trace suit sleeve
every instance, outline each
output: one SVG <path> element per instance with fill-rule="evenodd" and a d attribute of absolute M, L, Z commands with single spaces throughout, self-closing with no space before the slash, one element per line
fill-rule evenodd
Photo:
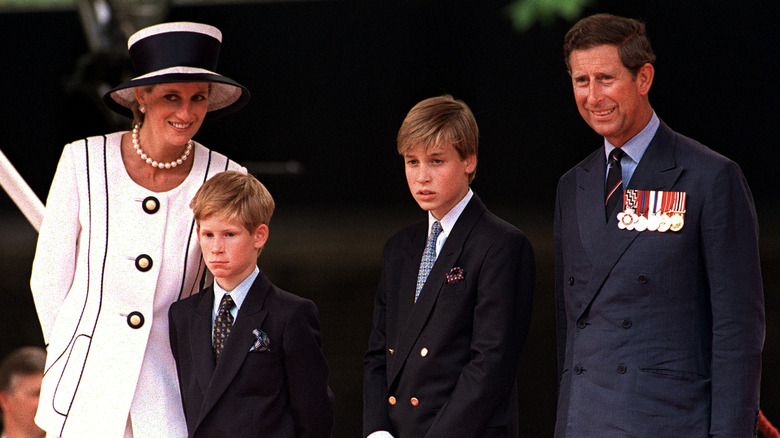
<path fill-rule="evenodd" d="M 321 345 L 322 338 L 317 309 L 313 302 L 307 300 L 297 306 L 291 315 L 285 327 L 283 340 L 285 371 L 289 387 L 291 405 L 297 438 L 326 438 L 330 436 L 334 420 L 334 405 L 333 396 L 328 385 L 329 369 Z"/>
<path fill-rule="evenodd" d="M 757 417 L 761 369 L 761 355 L 765 332 L 764 305 L 758 246 L 758 224 L 751 193 L 739 167 L 730 161 L 715 177 L 707 195 L 701 217 L 702 242 L 705 266 L 709 283 L 712 315 L 712 404 L 710 433 L 726 436 L 730 438 L 752 437 Z"/>
<path fill-rule="evenodd" d="M 499 236 L 487 251 L 479 273 L 471 346 L 471 361 L 465 366 L 449 399 L 438 413 L 431 427 L 426 434 L 426 438 L 451 438 L 455 436 L 478 436 L 506 398 L 510 391 L 514 390 L 518 363 L 530 323 L 532 296 L 535 278 L 535 264 L 532 248 L 526 237 L 518 231 L 514 230 L 506 234 Z"/>
<path fill-rule="evenodd" d="M 59 161 L 46 203 L 46 208 L 38 237 L 30 284 L 45 342 L 48 344 L 55 319 L 74 279 L 79 234 L 81 230 L 79 218 L 79 202 L 74 155 L 74 144 L 66 146 Z M 78 169 L 80 173 L 87 169 Z"/>
<path fill-rule="evenodd" d="M 368 348 L 364 356 L 363 409 L 363 437 L 377 431 L 393 431 L 387 410 L 387 396 L 388 390 L 387 386 L 386 331 L 386 294 L 387 288 L 385 270 L 385 261 L 390 260 L 389 246 L 386 246 L 383 256 L 383 270 L 374 302 L 372 330 L 370 335 Z"/>

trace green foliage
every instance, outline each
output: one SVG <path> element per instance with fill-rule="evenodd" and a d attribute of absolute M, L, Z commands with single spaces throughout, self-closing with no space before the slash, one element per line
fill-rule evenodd
<path fill-rule="evenodd" d="M 591 0 L 516 0 L 507 7 L 511 19 L 515 28 L 521 31 L 525 31 L 529 29 L 538 22 L 544 25 L 548 25 L 554 21 L 556 17 L 561 17 L 569 21 L 575 21 L 580 17 L 584 8 L 593 2 Z"/>

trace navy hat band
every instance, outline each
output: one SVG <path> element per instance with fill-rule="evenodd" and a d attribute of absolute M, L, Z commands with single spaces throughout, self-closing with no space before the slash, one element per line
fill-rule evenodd
<path fill-rule="evenodd" d="M 200 68 L 212 71 L 216 71 L 218 57 L 221 45 L 220 41 L 208 35 L 192 32 L 171 32 L 154 35 L 137 41 L 128 49 L 136 74 L 142 75 L 167 68 L 171 66 L 186 66 Z"/>

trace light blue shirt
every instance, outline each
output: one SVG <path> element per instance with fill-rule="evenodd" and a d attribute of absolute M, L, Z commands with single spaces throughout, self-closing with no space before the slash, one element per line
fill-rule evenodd
<path fill-rule="evenodd" d="M 212 329 L 218 313 L 221 300 L 225 294 L 229 294 L 236 305 L 230 310 L 230 312 L 234 319 L 234 324 L 240 308 L 248 293 L 251 286 L 255 280 L 259 273 L 259 268 L 255 267 L 254 271 L 242 282 L 235 288 L 231 291 L 226 291 L 218 285 L 216 279 L 213 284 L 214 294 L 214 301 L 212 309 Z"/>
<path fill-rule="evenodd" d="M 626 188 L 639 162 L 646 151 L 661 122 L 653 111 L 651 119 L 643 130 L 623 145 L 621 148 L 625 154 L 621 159 L 623 183 L 623 187 Z M 604 138 L 605 160 L 609 161 L 609 155 L 616 147 Z M 605 181 L 608 173 L 608 169 L 605 175 Z"/>

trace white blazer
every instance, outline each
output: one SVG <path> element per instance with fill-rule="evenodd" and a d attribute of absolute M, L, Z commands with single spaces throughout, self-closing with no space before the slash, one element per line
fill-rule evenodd
<path fill-rule="evenodd" d="M 215 174 L 229 169 L 246 170 L 235 162 L 196 143 L 193 168 L 183 183 L 175 189 L 161 193 L 153 192 L 134 183 L 127 173 L 121 158 L 121 132 L 70 143 L 64 147 L 48 197 L 32 269 L 31 288 L 47 347 L 47 359 L 36 422 L 50 434 L 64 437 L 122 437 L 130 414 L 135 437 L 187 436 L 175 366 L 169 343 L 167 311 L 172 302 L 197 292 L 204 269 L 189 203 L 202 183 Z"/>

